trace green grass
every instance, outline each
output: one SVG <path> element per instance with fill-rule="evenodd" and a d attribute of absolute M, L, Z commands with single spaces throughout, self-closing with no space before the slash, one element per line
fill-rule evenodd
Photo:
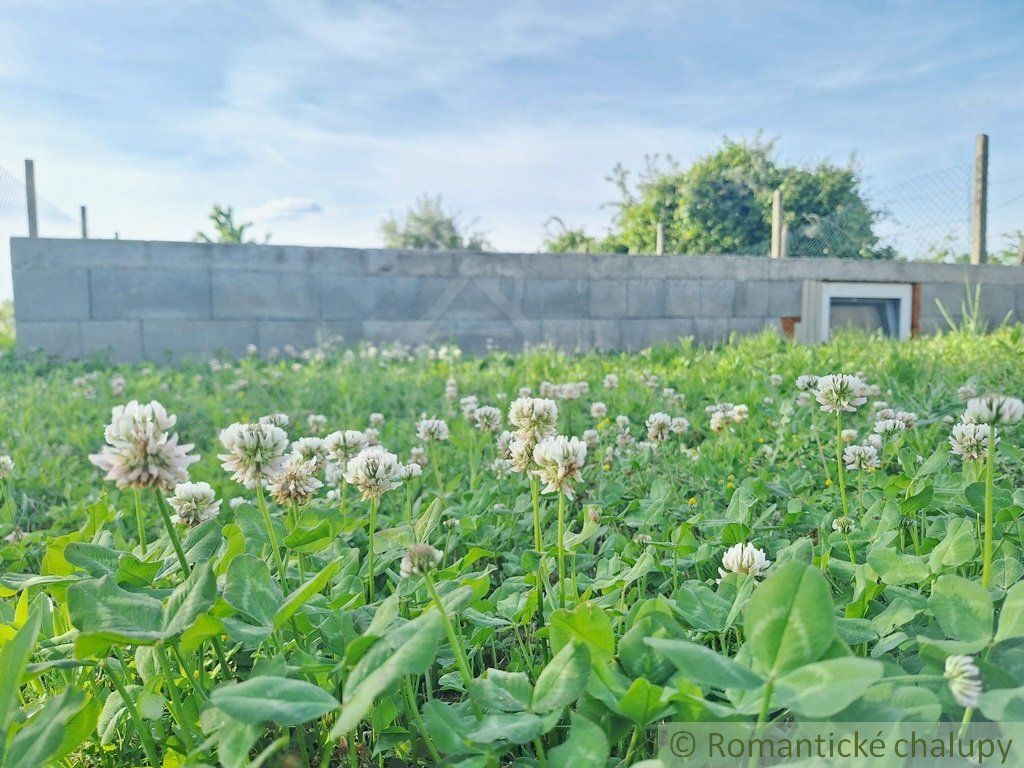
<path fill-rule="evenodd" d="M 420 765 L 622 765 L 653 757 L 658 722 L 725 718 L 964 719 L 941 674 L 947 655 L 977 656 L 986 692 L 969 720 L 999 720 L 1021 702 L 1019 607 L 1024 494 L 1019 425 L 1000 428 L 992 491 L 994 547 L 990 587 L 981 587 L 985 464 L 964 466 L 947 452 L 951 423 L 964 409 L 958 386 L 1019 396 L 1024 327 L 1012 325 L 985 336 L 966 330 L 904 343 L 849 333 L 817 349 L 795 345 L 768 334 L 713 349 L 667 344 L 640 354 L 567 355 L 548 349 L 449 361 L 392 350 L 334 350 L 270 362 L 252 358 L 212 367 L 205 361 L 170 368 L 53 363 L 0 351 L 0 444 L 17 465 L 6 486 L 22 540 L 0 547 L 0 672 L 21 681 L 24 705 L 0 711 L 9 757 L 40 738 L 44 722 L 66 722 L 65 739 L 39 758 L 69 765 L 250 765 L 374 765 L 389 759 Z M 447 419 L 451 432 L 421 476 L 382 497 L 376 527 L 374 577 L 367 565 L 369 505 L 350 487 L 341 508 L 322 491 L 303 508 L 266 506 L 220 467 L 218 432 L 230 424 L 280 411 L 290 416 L 289 438 L 304 437 L 308 414 L 326 415 L 328 430 L 365 429 L 371 412 L 385 415 L 379 441 L 407 461 L 421 414 Z M 181 569 L 152 490 L 140 494 L 149 550 L 139 548 L 134 493 L 106 483 L 87 457 L 100 449 L 112 406 L 131 400 L 159 400 L 178 420 L 173 430 L 203 458 L 189 469 L 192 480 L 209 482 L 224 501 L 219 518 L 182 534 L 191 576 Z M 498 476 L 488 468 L 499 453 L 443 394 L 450 377 L 460 392 L 506 411 L 521 387 L 586 380 L 590 394 L 558 402 L 560 434 L 600 433 L 564 512 L 565 533 L 559 546 L 559 495 L 541 494 L 536 512 L 526 475 Z M 842 420 L 863 441 L 872 430 L 871 400 L 918 413 L 919 425 L 886 442 L 878 471 L 844 473 L 852 533 L 832 530 L 842 508 L 834 448 L 835 416 L 795 403 L 797 375 L 860 372 L 881 393 Z M 634 442 L 645 440 L 644 420 L 657 410 L 689 419 L 691 428 L 654 449 L 617 448 L 615 416 L 629 416 Z M 727 547 L 750 541 L 773 562 L 766 574 L 717 578 Z M 398 576 L 405 549 L 418 540 L 444 551 L 444 560 L 428 579 Z M 749 406 L 750 419 L 714 434 L 705 407 L 725 401 Z M 272 557 L 265 523 L 270 517 L 282 558 Z M 620 387 L 605 392 L 601 382 L 609 372 L 620 376 Z M 804 681 L 823 680 L 825 695 L 810 696 Z M 606 419 L 589 415 L 594 401 L 608 404 Z M 123 394 L 111 391 L 115 374 L 126 380 Z"/>

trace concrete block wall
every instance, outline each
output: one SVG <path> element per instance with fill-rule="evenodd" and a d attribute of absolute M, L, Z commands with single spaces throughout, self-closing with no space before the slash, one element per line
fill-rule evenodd
<path fill-rule="evenodd" d="M 653 256 L 430 252 L 291 246 L 14 238 L 11 247 L 18 347 L 72 359 L 104 353 L 116 360 L 161 362 L 221 352 L 240 356 L 251 343 L 265 350 L 290 344 L 302 349 L 325 337 L 341 337 L 345 342 L 398 340 L 412 344 L 454 340 L 470 352 L 492 345 L 512 349 L 546 341 L 568 349 L 636 349 L 690 335 L 705 343 L 723 342 L 730 334 L 782 328 L 801 314 L 804 280 L 908 282 L 919 285 L 919 325 L 924 333 L 945 327 L 936 299 L 958 318 L 967 283 L 981 285 L 984 313 L 995 323 L 1008 314 L 1024 319 L 1024 268 L 920 263 L 713 256 Z"/>

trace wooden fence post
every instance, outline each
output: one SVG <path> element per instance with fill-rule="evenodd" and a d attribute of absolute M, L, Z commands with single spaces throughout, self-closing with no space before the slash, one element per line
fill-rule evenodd
<path fill-rule="evenodd" d="M 972 241 L 970 257 L 970 263 L 975 265 L 987 262 L 986 240 L 987 220 L 988 141 L 988 136 L 984 134 L 979 134 L 976 139 L 975 163 L 972 202 Z"/>
<path fill-rule="evenodd" d="M 770 253 L 770 258 L 775 259 L 784 258 L 783 209 L 783 201 L 781 189 L 777 189 L 773 192 L 772 201 L 771 236 Z"/>

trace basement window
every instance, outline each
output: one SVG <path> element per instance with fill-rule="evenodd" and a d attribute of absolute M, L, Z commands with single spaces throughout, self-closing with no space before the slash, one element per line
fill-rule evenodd
<path fill-rule="evenodd" d="M 847 328 L 855 328 L 870 332 L 879 332 L 891 338 L 906 339 L 911 336 L 912 285 L 908 283 L 885 283 L 808 281 L 805 285 L 803 328 L 804 340 L 813 343 L 828 341 L 832 332 Z"/>

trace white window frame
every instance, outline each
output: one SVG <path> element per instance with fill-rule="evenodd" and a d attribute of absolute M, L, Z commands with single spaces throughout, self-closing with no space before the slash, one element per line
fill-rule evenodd
<path fill-rule="evenodd" d="M 832 282 L 820 282 L 821 295 L 819 318 L 820 322 L 819 331 L 821 341 L 828 341 L 830 336 L 830 322 L 831 302 L 833 298 L 858 298 L 899 300 L 898 323 L 898 339 L 909 339 L 911 335 L 913 286 L 909 283 Z"/>

